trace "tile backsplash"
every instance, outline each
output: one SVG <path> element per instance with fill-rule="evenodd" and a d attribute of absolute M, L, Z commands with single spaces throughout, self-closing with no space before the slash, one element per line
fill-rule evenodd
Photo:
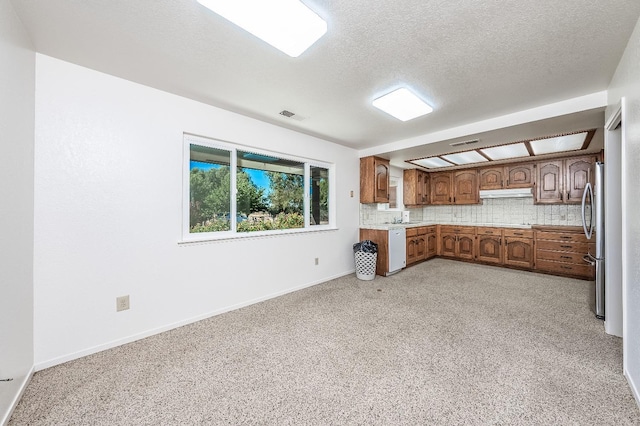
<path fill-rule="evenodd" d="M 447 223 L 475 224 L 476 223 L 489 224 L 493 223 L 522 225 L 523 224 L 558 225 L 581 226 L 581 205 L 534 205 L 533 198 L 498 198 L 496 199 L 484 199 L 480 205 L 453 205 L 427 206 L 420 208 L 408 209 L 411 213 L 411 221 L 423 221 Z M 360 225 L 372 225 L 388 223 L 396 219 L 401 219 L 402 215 L 401 211 L 378 210 L 377 204 L 360 204 Z"/>

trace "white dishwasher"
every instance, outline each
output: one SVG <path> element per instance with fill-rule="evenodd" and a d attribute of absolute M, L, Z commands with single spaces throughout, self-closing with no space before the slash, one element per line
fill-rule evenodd
<path fill-rule="evenodd" d="M 399 271 L 406 266 L 406 229 L 402 226 L 397 228 L 390 228 L 388 231 L 388 250 L 389 272 L 385 275 L 390 275 Z"/>

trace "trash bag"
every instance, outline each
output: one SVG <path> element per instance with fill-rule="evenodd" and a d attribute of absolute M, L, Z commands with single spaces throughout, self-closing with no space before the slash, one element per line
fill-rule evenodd
<path fill-rule="evenodd" d="M 373 254 L 378 252 L 378 245 L 372 241 L 368 240 L 364 240 L 360 242 L 353 245 L 353 249 L 354 253 L 359 252 L 361 252 Z"/>

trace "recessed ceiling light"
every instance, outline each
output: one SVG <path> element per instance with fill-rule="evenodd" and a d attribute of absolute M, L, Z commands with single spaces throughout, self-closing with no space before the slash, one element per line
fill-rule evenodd
<path fill-rule="evenodd" d="M 373 106 L 402 121 L 407 121 L 432 112 L 433 108 L 427 104 L 406 88 L 401 88 L 376 99 L 372 102 Z"/>
<path fill-rule="evenodd" d="M 474 163 L 485 162 L 489 161 L 483 156 L 475 151 L 464 151 L 466 152 L 455 153 L 453 154 L 441 155 L 442 158 L 453 163 L 457 165 L 469 164 Z"/>
<path fill-rule="evenodd" d="M 529 142 L 532 149 L 535 155 L 539 155 L 551 153 L 556 153 L 560 152 L 577 150 L 581 149 L 588 132 L 582 132 L 558 137 L 535 140 Z"/>
<path fill-rule="evenodd" d="M 426 158 L 422 159 L 412 160 L 409 162 L 428 168 L 437 168 L 453 166 L 454 164 L 448 162 L 438 157 L 432 157 L 430 158 Z"/>
<path fill-rule="evenodd" d="M 492 160 L 499 160 L 512 158 L 525 157 L 529 156 L 529 153 L 524 143 L 515 143 L 517 144 L 512 144 L 480 149 L 481 152 Z"/>
<path fill-rule="evenodd" d="M 296 58 L 327 32 L 327 23 L 299 0 L 197 0 L 204 6 L 290 56 Z"/>

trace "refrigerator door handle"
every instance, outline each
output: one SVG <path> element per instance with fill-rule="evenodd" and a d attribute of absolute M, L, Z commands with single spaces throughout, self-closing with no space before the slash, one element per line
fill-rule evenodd
<path fill-rule="evenodd" d="M 581 210 L 582 214 L 582 220 L 583 228 L 585 235 L 587 239 L 591 239 L 593 227 L 593 221 L 592 219 L 590 224 L 588 229 L 587 227 L 586 220 L 586 202 L 587 194 L 590 193 L 590 199 L 593 199 L 592 187 L 590 182 L 587 182 L 583 193 Z"/>
<path fill-rule="evenodd" d="M 583 256 L 583 261 L 590 264 L 591 266 L 595 265 L 595 263 L 596 259 L 589 253 L 587 255 Z"/>

